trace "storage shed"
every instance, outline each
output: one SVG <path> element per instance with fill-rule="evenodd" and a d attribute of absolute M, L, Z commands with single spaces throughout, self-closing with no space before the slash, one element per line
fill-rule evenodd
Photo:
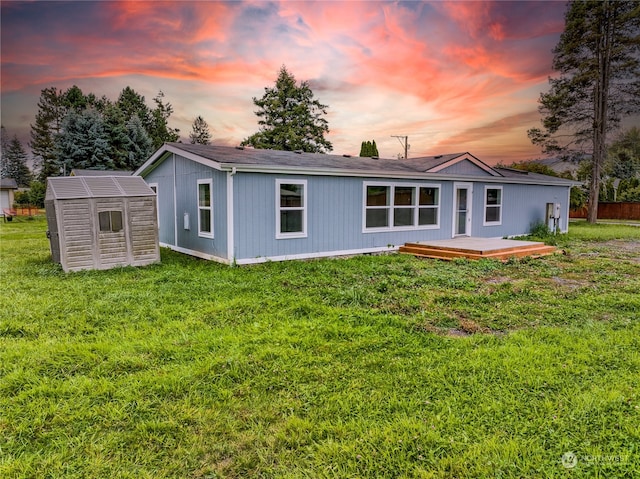
<path fill-rule="evenodd" d="M 64 271 L 76 271 L 86 269 L 107 269 L 118 266 L 142 266 L 160 261 L 155 193 L 141 177 L 126 176 L 76 177 L 48 177 L 45 204 L 52 260 L 61 264 Z"/>

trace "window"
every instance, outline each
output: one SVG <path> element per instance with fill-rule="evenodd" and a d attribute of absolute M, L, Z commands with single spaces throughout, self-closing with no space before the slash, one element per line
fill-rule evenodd
<path fill-rule="evenodd" d="M 158 188 L 158 184 L 156 183 L 149 183 L 149 186 L 152 191 L 156 194 L 156 203 L 157 223 L 157 227 L 160 228 L 160 220 L 159 203 Z"/>
<path fill-rule="evenodd" d="M 364 187 L 365 193 L 364 231 L 376 231 L 394 229 L 416 229 L 437 228 L 439 224 L 439 186 L 431 185 L 393 184 L 365 183 Z"/>
<path fill-rule="evenodd" d="M 209 238 L 214 238 L 213 229 L 213 219 L 212 196 L 212 179 L 207 179 L 205 180 L 198 180 L 198 236 Z"/>
<path fill-rule="evenodd" d="M 484 225 L 501 225 L 501 220 L 502 192 L 502 187 L 487 187 L 485 189 L 485 206 Z"/>
<path fill-rule="evenodd" d="M 307 186 L 306 180 L 276 180 L 276 238 L 278 239 L 306 237 L 307 212 L 306 208 L 307 202 L 306 196 Z"/>
<path fill-rule="evenodd" d="M 100 232 L 118 232 L 123 229 L 122 222 L 122 211 L 103 211 L 99 213 L 99 224 Z"/>
<path fill-rule="evenodd" d="M 423 226 L 438 226 L 439 222 L 438 214 L 439 212 L 439 187 L 419 187 L 418 225 Z"/>

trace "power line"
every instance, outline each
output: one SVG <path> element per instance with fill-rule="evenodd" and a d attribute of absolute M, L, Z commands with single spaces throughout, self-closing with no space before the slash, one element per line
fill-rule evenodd
<path fill-rule="evenodd" d="M 404 149 L 404 159 L 408 159 L 408 150 L 410 146 L 408 143 L 408 136 L 404 135 L 391 135 L 391 137 L 393 137 L 397 138 L 403 147 Z"/>

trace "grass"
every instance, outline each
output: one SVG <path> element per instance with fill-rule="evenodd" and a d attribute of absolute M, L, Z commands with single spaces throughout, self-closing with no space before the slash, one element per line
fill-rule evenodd
<path fill-rule="evenodd" d="M 321 478 L 638 477 L 640 473 L 640 229 L 632 226 L 572 224 L 570 233 L 554 239 L 566 253 L 535 260 L 430 262 L 403 255 L 368 256 L 232 268 L 163 250 L 161 265 L 64 274 L 50 259 L 43 220 L 9 222 L 0 226 L 0 275 L 3 293 L 0 326 L 0 478 L 132 478 Z M 563 467 L 562 456 L 573 451 L 579 460 L 574 468 Z"/>

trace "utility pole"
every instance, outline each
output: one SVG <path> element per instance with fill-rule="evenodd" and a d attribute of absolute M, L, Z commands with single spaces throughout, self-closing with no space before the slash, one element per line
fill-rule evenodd
<path fill-rule="evenodd" d="M 408 143 L 408 136 L 394 135 L 390 135 L 393 137 L 397 138 L 400 142 L 404 149 L 404 159 L 408 159 L 408 150 L 410 146 Z"/>

